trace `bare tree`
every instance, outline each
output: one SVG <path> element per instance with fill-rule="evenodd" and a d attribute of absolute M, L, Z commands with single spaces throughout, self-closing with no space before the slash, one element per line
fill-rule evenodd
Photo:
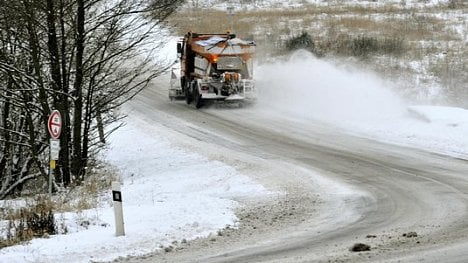
<path fill-rule="evenodd" d="M 41 156 L 46 148 L 43 142 L 46 138 L 38 132 L 39 127 L 46 127 L 41 117 L 48 103 L 37 103 L 39 99 L 44 99 L 45 95 L 41 80 L 41 76 L 37 69 L 38 49 L 32 43 L 37 35 L 29 20 L 31 13 L 26 13 L 21 2 L 13 2 L 8 5 L 0 5 L 0 22 L 1 26 L 0 35 L 0 117 L 0 146 L 1 150 L 0 159 L 0 198 L 4 198 L 8 194 L 20 191 L 24 183 L 41 175 L 45 175 L 43 162 L 41 162 Z"/>
<path fill-rule="evenodd" d="M 20 191 L 28 180 L 47 176 L 48 164 L 48 134 L 46 130 L 48 115 L 52 109 L 58 109 L 63 117 L 64 127 L 60 138 L 61 147 L 56 176 L 57 185 L 67 186 L 74 180 L 78 182 L 84 178 L 90 153 L 98 149 L 99 129 L 102 142 L 104 126 L 115 120 L 113 110 L 145 88 L 151 79 L 162 73 L 169 65 L 155 64 L 153 57 L 158 41 L 167 36 L 161 34 L 162 23 L 183 1 L 158 0 L 151 3 L 143 0 L 19 0 L 0 3 L 0 192 L 0 199 Z"/>

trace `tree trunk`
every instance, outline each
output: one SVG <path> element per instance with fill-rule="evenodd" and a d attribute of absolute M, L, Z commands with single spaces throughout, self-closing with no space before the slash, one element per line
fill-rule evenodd
<path fill-rule="evenodd" d="M 66 14 L 64 10 L 65 6 L 64 4 L 64 0 L 60 0 L 60 17 L 61 45 L 61 60 L 62 78 L 63 96 L 62 94 L 63 111 L 62 115 L 63 121 L 63 139 L 63 144 L 67 147 L 61 146 L 66 148 L 64 154 L 67 169 L 68 171 L 70 157 L 71 145 L 72 140 L 71 135 L 71 120 L 70 116 L 71 108 L 69 98 L 65 95 L 70 93 L 69 88 L 70 71 L 67 66 L 67 43 L 68 37 L 66 33 L 65 20 Z M 68 183 L 72 182 L 70 176 L 67 176 L 70 178 Z M 70 57 L 70 62 L 72 59 Z M 71 172 L 67 172 L 68 174 Z"/>
<path fill-rule="evenodd" d="M 10 111 L 10 99 L 8 94 L 3 103 L 3 113 L 2 119 L 3 129 L 0 134 L 1 134 L 4 139 L 3 150 L 3 152 L 1 156 L 0 165 L 0 178 L 1 184 L 8 184 L 7 179 L 6 177 L 11 176 L 6 170 L 8 161 L 11 160 L 10 153 L 10 129 L 9 125 Z"/>
<path fill-rule="evenodd" d="M 52 87 L 56 92 L 54 95 L 54 103 L 56 107 L 65 118 L 63 118 L 62 134 L 60 138 L 60 142 L 61 146 L 58 166 L 56 170 L 56 178 L 60 179 L 60 175 L 65 187 L 71 183 L 69 164 L 69 153 L 68 136 L 66 133 L 67 129 L 66 127 L 71 124 L 67 120 L 68 110 L 66 106 L 67 97 L 64 93 L 61 72 L 60 55 L 58 45 L 58 41 L 56 29 L 56 14 L 54 6 L 54 0 L 46 0 L 46 15 L 48 34 L 48 40 L 47 44 L 49 53 L 51 77 L 52 77 Z"/>
<path fill-rule="evenodd" d="M 39 92 L 39 102 L 41 105 L 43 113 L 43 121 L 45 130 L 47 130 L 47 119 L 50 109 L 47 98 L 47 94 L 45 89 L 41 69 L 40 49 L 39 45 L 40 45 L 35 26 L 36 17 L 35 14 L 35 9 L 33 8 L 28 0 L 24 0 L 23 3 L 25 8 L 26 14 L 27 27 L 29 40 L 29 45 L 31 50 L 31 54 L 32 62 L 34 69 L 34 75 L 38 84 Z"/>
<path fill-rule="evenodd" d="M 84 31 L 85 13 L 83 0 L 77 0 L 77 12 L 76 35 L 76 48 L 75 69 L 76 69 L 74 86 L 75 98 L 74 118 L 73 133 L 73 149 L 72 172 L 77 178 L 81 178 L 84 174 L 84 169 L 81 144 L 82 140 L 82 128 L 83 96 L 82 90 L 83 82 L 83 60 L 85 35 Z"/>
<path fill-rule="evenodd" d="M 104 132 L 104 126 L 101 114 L 101 110 L 97 109 L 96 116 L 97 126 L 98 130 L 99 140 L 102 144 L 105 144 L 106 142 Z"/>

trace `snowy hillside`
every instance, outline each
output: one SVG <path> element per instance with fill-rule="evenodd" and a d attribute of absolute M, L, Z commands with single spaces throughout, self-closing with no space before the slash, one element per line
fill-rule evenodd
<path fill-rule="evenodd" d="M 214 8 L 226 10 L 227 6 L 243 9 L 268 8 L 283 8 L 287 7 L 296 8 L 303 6 L 305 4 L 328 5 L 338 4 L 342 5 L 345 4 L 353 5 L 357 4 L 364 5 L 373 5 L 398 4 L 412 6 L 427 6 L 443 4 L 447 4 L 450 0 L 288 0 L 286 1 L 276 0 L 204 0 L 193 0 L 187 2 L 187 6 L 191 7 L 208 8 Z"/>

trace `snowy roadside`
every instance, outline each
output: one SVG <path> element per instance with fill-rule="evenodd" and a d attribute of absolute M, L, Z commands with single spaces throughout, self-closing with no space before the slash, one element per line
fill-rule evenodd
<path fill-rule="evenodd" d="M 114 234 L 114 218 L 110 198 L 99 207 L 94 209 L 83 211 L 78 214 L 70 213 L 55 216 L 64 221 L 69 231 L 67 235 L 55 235 L 45 239 L 34 239 L 26 244 L 0 249 L 0 262 L 84 262 L 106 260 L 112 260 L 121 256 L 142 255 L 164 247 L 170 246 L 172 242 L 193 239 L 199 237 L 205 237 L 227 226 L 236 226 L 237 220 L 233 210 L 239 205 L 235 198 L 266 196 L 268 192 L 263 187 L 224 163 L 209 160 L 197 154 L 187 152 L 183 149 L 172 146 L 169 141 L 155 134 L 147 134 L 130 123 L 112 135 L 110 139 L 110 147 L 104 158 L 119 169 L 121 174 L 124 217 L 126 228 L 126 236 L 117 238 Z M 83 226 L 80 222 L 89 221 L 89 225 Z"/>

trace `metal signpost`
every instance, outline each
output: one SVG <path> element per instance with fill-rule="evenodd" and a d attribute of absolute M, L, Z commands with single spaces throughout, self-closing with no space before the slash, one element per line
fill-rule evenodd
<path fill-rule="evenodd" d="M 61 133 L 62 127 L 62 119 L 59 111 L 54 109 L 50 115 L 48 121 L 48 125 L 47 123 L 49 133 L 51 137 L 50 142 L 50 152 L 49 183 L 49 195 L 52 195 L 53 171 L 56 166 L 56 161 L 59 158 L 60 144 L 59 138 Z"/>

